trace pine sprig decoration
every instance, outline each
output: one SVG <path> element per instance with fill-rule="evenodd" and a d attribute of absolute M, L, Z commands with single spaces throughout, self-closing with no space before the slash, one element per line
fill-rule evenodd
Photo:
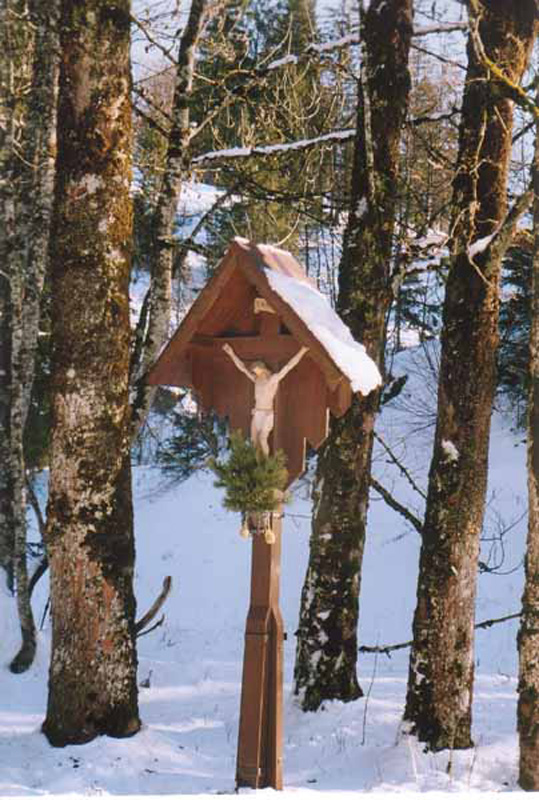
<path fill-rule="evenodd" d="M 250 440 L 245 439 L 240 431 L 236 431 L 230 436 L 229 457 L 226 462 L 220 462 L 213 458 L 208 461 L 210 467 L 217 477 L 214 486 L 226 489 L 224 505 L 229 510 L 248 514 L 254 512 L 272 512 L 277 510 L 281 502 L 286 501 L 284 491 L 288 476 L 285 464 L 286 458 L 283 452 L 279 451 L 274 455 L 266 455 L 254 446 Z"/>

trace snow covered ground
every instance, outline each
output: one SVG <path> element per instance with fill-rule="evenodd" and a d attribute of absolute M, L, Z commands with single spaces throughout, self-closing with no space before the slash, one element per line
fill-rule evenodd
<path fill-rule="evenodd" d="M 238 537 L 238 517 L 223 510 L 210 476 L 199 475 L 166 495 L 151 495 L 159 479 L 148 467 L 135 470 L 137 561 L 137 595 L 142 613 L 158 594 L 164 575 L 173 575 L 173 592 L 166 605 L 166 622 L 161 628 L 139 639 L 142 731 L 131 740 L 100 739 L 84 746 L 51 749 L 39 729 L 45 713 L 49 641 L 48 621 L 40 636 L 37 662 L 25 676 L 11 676 L 6 666 L 18 643 L 13 603 L 0 588 L 0 796 L 124 796 L 229 794 L 233 792 L 244 628 L 248 597 L 250 546 Z M 394 652 L 393 657 L 366 655 L 360 659 L 360 675 L 365 697 L 352 704 L 330 703 L 319 713 L 303 714 L 294 704 L 291 687 L 299 598 L 307 561 L 310 505 L 300 490 L 285 519 L 281 606 L 289 636 L 285 646 L 284 796 L 300 800 L 325 800 L 357 792 L 384 793 L 456 793 L 515 792 L 517 772 L 516 701 L 516 622 L 477 632 L 477 675 L 474 712 L 475 748 L 469 752 L 426 754 L 414 739 L 402 735 L 401 720 L 405 692 L 408 651 Z M 389 644 L 410 639 L 420 536 L 400 517 L 373 496 L 363 575 L 360 633 L 363 644 Z M 494 419 L 489 515 L 491 531 L 519 516 L 526 507 L 524 448 L 498 415 Z M 512 571 L 523 555 L 524 519 L 507 536 L 503 576 L 481 575 L 478 620 L 496 617 L 518 610 L 522 585 L 522 568 Z M 429 461 L 428 434 L 419 428 L 409 433 L 411 393 L 418 380 L 427 383 L 418 373 L 393 408 L 383 412 L 380 429 L 406 459 L 422 484 Z M 379 454 L 376 461 L 378 478 L 403 501 L 421 506 L 389 460 Z M 48 594 L 44 579 L 36 590 L 36 615 L 39 619 Z M 410 352 L 403 366 L 412 371 L 414 362 Z"/>

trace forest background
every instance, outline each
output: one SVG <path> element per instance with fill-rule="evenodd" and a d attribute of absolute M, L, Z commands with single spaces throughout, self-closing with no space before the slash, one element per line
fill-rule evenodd
<path fill-rule="evenodd" d="M 536 789 L 535 727 L 537 680 L 535 663 L 536 485 L 534 446 L 536 360 L 534 298 L 534 55 L 536 3 L 510 8 L 500 2 L 443 3 L 380 2 L 318 10 L 309 1 L 268 4 L 200 1 L 178 15 L 158 3 L 132 17 L 126 3 L 6 4 L 4 11 L 2 188 L 1 415 L 0 558 L 21 619 L 22 646 L 10 664 L 14 674 L 28 669 L 35 655 L 36 634 L 31 605 L 32 590 L 50 565 L 53 632 L 52 666 L 45 732 L 53 745 L 87 741 L 102 733 L 123 736 L 138 731 L 133 573 L 133 540 L 129 464 L 158 464 L 168 485 L 188 478 L 226 448 L 226 429 L 211 416 L 200 417 L 188 394 L 148 388 L 146 370 L 235 235 L 276 244 L 294 252 L 386 375 L 383 391 L 359 400 L 332 431 L 311 475 L 315 498 L 309 561 L 301 605 L 293 692 L 304 710 L 316 710 L 328 700 L 355 701 L 364 693 L 357 676 L 359 598 L 369 492 L 382 499 L 421 535 L 422 545 L 405 716 L 409 729 L 431 751 L 470 749 L 476 573 L 504 571 L 505 541 L 518 519 L 502 522 L 494 533 L 484 530 L 490 419 L 493 403 L 522 431 L 529 411 L 530 501 L 527 579 L 520 636 L 520 786 Z M 421 484 L 406 460 L 402 441 L 388 441 L 374 429 L 380 411 L 392 406 L 407 410 L 410 437 L 436 425 L 429 479 L 423 463 Z M 422 352 L 438 409 L 417 398 L 392 366 L 407 347 Z M 417 496 L 412 507 L 399 500 L 399 482 L 390 488 L 371 475 L 373 440 Z M 128 323 L 127 290 L 129 280 L 148 288 Z M 43 543 L 27 543 L 27 500 L 43 533 Z M 137 43 L 133 86 L 129 79 L 130 26 Z M 93 632 L 81 620 L 81 604 L 100 621 Z M 45 469 L 50 475 L 46 515 L 41 476 Z M 139 62 L 141 48 L 152 54 L 151 68 Z M 194 208 L 196 195 L 212 199 Z"/>

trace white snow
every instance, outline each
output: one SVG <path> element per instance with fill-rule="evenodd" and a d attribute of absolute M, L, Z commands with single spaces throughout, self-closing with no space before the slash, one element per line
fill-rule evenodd
<path fill-rule="evenodd" d="M 475 256 L 485 251 L 488 247 L 496 235 L 497 231 L 496 231 L 490 235 L 481 238 L 477 240 L 469 246 L 467 251 L 469 259 L 473 260 Z"/>
<path fill-rule="evenodd" d="M 178 209 L 179 221 L 185 222 L 181 219 L 200 215 L 207 211 L 216 203 L 220 196 L 224 193 L 223 190 L 211 185 L 193 180 L 182 183 Z M 185 235 L 185 231 L 181 231 Z"/>
<path fill-rule="evenodd" d="M 332 308 L 326 297 L 309 284 L 266 268 L 266 276 L 271 287 L 295 312 L 315 336 L 323 345 L 334 362 L 350 381 L 353 391 L 366 395 L 381 384 L 382 380 L 376 364 L 367 354 L 363 345 L 355 341 L 350 331 Z M 262 245 L 258 248 L 263 252 L 268 246 Z"/>
<path fill-rule="evenodd" d="M 417 248 L 424 249 L 430 248 L 445 247 L 448 241 L 448 234 L 441 230 L 436 228 L 431 228 L 425 235 L 413 239 L 411 243 Z"/>
<path fill-rule="evenodd" d="M 460 454 L 457 448 L 452 441 L 448 440 L 442 440 L 442 449 L 444 452 L 445 460 L 449 462 L 455 462 L 459 460 Z"/>
<path fill-rule="evenodd" d="M 338 141 L 346 141 L 354 138 L 355 134 L 355 129 L 348 129 L 344 130 L 336 131 L 313 138 L 300 140 L 292 142 L 273 144 L 275 145 L 264 145 L 249 147 L 239 147 L 207 152 L 193 159 L 193 164 L 197 164 L 218 159 L 223 160 L 237 158 L 244 158 L 259 154 L 264 155 L 287 152 L 310 147 L 327 142 Z"/>
<path fill-rule="evenodd" d="M 433 34 L 457 32 L 466 32 L 468 29 L 468 24 L 465 22 L 454 21 L 456 22 L 438 23 L 432 25 L 416 26 L 413 33 L 414 37 L 420 37 Z"/>
<path fill-rule="evenodd" d="M 93 174 L 87 174 L 80 180 L 80 186 L 89 194 L 94 194 L 98 190 L 102 183 L 102 181 L 100 177 Z"/>
<path fill-rule="evenodd" d="M 269 71 L 280 68 L 280 67 L 298 63 L 298 57 L 291 54 L 271 62 L 266 69 Z"/>
<path fill-rule="evenodd" d="M 363 195 L 359 200 L 357 204 L 356 213 L 358 218 L 362 218 L 365 214 L 367 212 L 368 206 L 366 198 Z"/>
<path fill-rule="evenodd" d="M 360 38 L 358 34 L 349 34 L 334 40 L 332 40 L 319 44 L 310 44 L 305 51 L 308 53 L 312 52 L 320 54 L 345 47 L 359 44 Z"/>

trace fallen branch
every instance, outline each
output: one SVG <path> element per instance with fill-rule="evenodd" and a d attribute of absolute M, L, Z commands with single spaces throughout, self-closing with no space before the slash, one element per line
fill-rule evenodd
<path fill-rule="evenodd" d="M 172 585 L 172 580 L 171 576 L 167 576 L 163 581 L 162 590 L 148 611 L 139 620 L 135 625 L 135 632 L 137 636 L 144 630 L 155 617 L 165 602 L 170 592 Z M 159 626 L 156 624 L 152 629 L 152 630 Z"/>
<path fill-rule="evenodd" d="M 402 649 L 412 646 L 413 642 L 412 640 L 394 645 L 380 646 L 360 646 L 357 650 L 361 653 L 382 653 L 390 657 L 390 653 Z M 521 616 L 521 612 L 517 612 L 503 617 L 486 620 L 479 623 L 474 626 L 475 629 L 486 629 L 498 624 L 518 618 Z"/>

